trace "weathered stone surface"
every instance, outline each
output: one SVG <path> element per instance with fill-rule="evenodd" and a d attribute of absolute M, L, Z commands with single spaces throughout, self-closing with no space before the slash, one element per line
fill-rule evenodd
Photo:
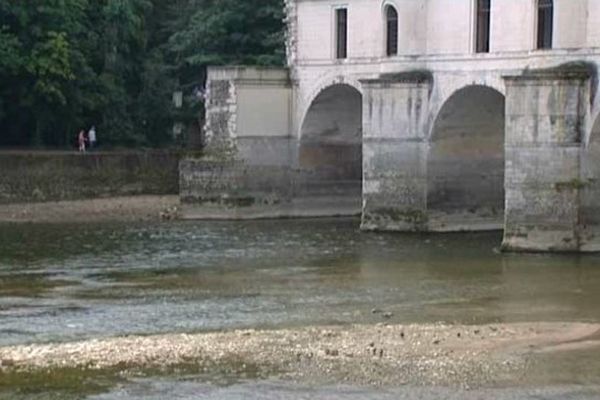
<path fill-rule="evenodd" d="M 427 226 L 426 199 L 427 184 L 426 179 L 426 166 L 427 144 L 422 142 L 398 140 L 382 140 L 373 139 L 364 141 L 364 160 L 363 209 L 362 228 L 368 230 L 390 230 L 413 231 L 425 230 Z"/>
<path fill-rule="evenodd" d="M 0 154 L 0 204 L 26 202 L 38 202 L 89 199 L 105 197 L 151 194 L 178 194 L 178 165 L 180 156 L 179 152 L 160 151 L 130 152 L 94 152 L 85 154 L 60 152 L 5 152 Z"/>
<path fill-rule="evenodd" d="M 584 185 L 581 178 L 582 166 L 581 159 L 582 149 L 581 140 L 584 136 L 583 123 L 588 113 L 586 100 L 590 98 L 589 76 L 580 74 L 566 74 L 562 72 L 544 71 L 538 74 L 532 73 L 515 77 L 507 77 L 506 180 L 506 219 L 504 247 L 511 250 L 560 251 L 581 251 L 581 192 Z"/>
<path fill-rule="evenodd" d="M 368 230 L 390 230 L 413 231 L 426 230 L 428 219 L 426 211 L 426 164 L 428 148 L 426 136 L 428 120 L 427 115 L 431 85 L 430 73 L 420 71 L 416 74 L 408 73 L 393 77 L 388 76 L 362 81 L 364 90 L 363 111 L 364 116 L 363 161 L 363 209 L 362 228 Z"/>
<path fill-rule="evenodd" d="M 349 26 L 348 58 L 335 59 L 333 1 L 285 1 L 287 27 L 286 44 L 289 69 L 271 70 L 236 67 L 213 68 L 209 73 L 209 96 L 217 96 L 207 111 L 207 137 L 221 137 L 232 149 L 230 156 L 245 164 L 247 174 L 264 174 L 263 166 L 285 168 L 289 181 L 278 181 L 289 188 L 291 208 L 264 210 L 262 216 L 300 215 L 302 207 L 326 201 L 319 214 L 340 215 L 334 203 L 362 206 L 362 227 L 367 230 L 448 231 L 506 229 L 506 249 L 574 251 L 600 249 L 600 190 L 595 180 L 600 179 L 600 147 L 589 146 L 592 138 L 600 136 L 600 107 L 597 71 L 600 57 L 586 38 L 596 38 L 600 29 L 589 23 L 600 15 L 600 6 L 562 3 L 551 50 L 531 52 L 534 9 L 530 3 L 512 0 L 492 10 L 493 37 L 489 54 L 473 54 L 472 1 L 455 0 L 451 10 L 436 1 L 395 3 L 401 17 L 398 54 L 390 57 L 385 52 L 382 7 L 364 0 L 351 0 L 345 5 L 352 16 L 363 15 Z"/>
<path fill-rule="evenodd" d="M 430 150 L 428 155 L 427 198 L 427 206 L 430 230 L 443 231 L 501 229 L 503 222 L 504 198 L 504 148 L 505 126 L 504 120 L 505 100 L 503 94 L 486 86 L 472 85 L 458 91 L 447 100 L 437 115 L 430 140 Z"/>

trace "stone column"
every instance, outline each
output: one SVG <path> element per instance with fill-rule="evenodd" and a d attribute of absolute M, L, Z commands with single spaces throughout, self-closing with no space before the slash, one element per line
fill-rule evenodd
<path fill-rule="evenodd" d="M 506 166 L 505 181 L 506 197 L 505 230 L 503 248 L 509 250 L 542 251 L 580 251 L 580 193 L 582 189 L 581 172 L 581 141 L 584 136 L 584 128 L 590 105 L 590 73 L 585 66 L 566 65 L 555 69 L 528 71 L 522 75 L 505 77 L 507 90 L 506 103 Z"/>
<path fill-rule="evenodd" d="M 426 203 L 427 189 L 426 179 L 427 155 L 428 151 L 427 132 L 429 100 L 432 83 L 431 73 L 426 72 L 411 72 L 384 76 L 378 79 L 361 81 L 363 89 L 363 203 L 362 229 L 369 230 L 417 231 L 427 229 Z"/>

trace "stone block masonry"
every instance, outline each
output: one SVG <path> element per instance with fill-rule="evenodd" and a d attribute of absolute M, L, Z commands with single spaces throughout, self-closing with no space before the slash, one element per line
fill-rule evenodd
<path fill-rule="evenodd" d="M 180 183 L 184 217 L 228 219 L 362 215 L 361 229 L 391 231 L 463 231 L 505 229 L 504 248 L 508 250 L 561 251 L 594 251 L 600 248 L 600 225 L 594 212 L 600 203 L 596 182 L 600 174 L 599 138 L 600 126 L 590 133 L 596 76 L 594 63 L 567 63 L 555 68 L 523 71 L 517 75 L 504 74 L 503 88 L 496 79 L 498 72 L 477 71 L 458 80 L 452 72 L 417 70 L 360 79 L 356 90 L 353 80 L 335 80 L 304 106 L 302 123 L 294 122 L 294 88 L 289 86 L 285 70 L 213 69 L 209 77 L 223 82 L 209 82 L 217 99 L 211 99 L 208 114 L 227 123 L 207 126 L 213 137 L 206 158 L 182 160 Z M 270 99 L 255 100 L 262 94 Z M 216 92 L 215 87 L 228 88 Z"/>
<path fill-rule="evenodd" d="M 505 77 L 507 88 L 506 127 L 506 218 L 504 246 L 508 250 L 579 251 L 587 240 L 594 239 L 582 237 L 581 200 L 584 184 L 582 178 L 582 155 L 585 148 L 582 143 L 586 135 L 584 129 L 589 112 L 593 69 L 581 64 L 567 67 L 527 72 L 518 76 Z"/>
<path fill-rule="evenodd" d="M 315 123 L 307 125 L 312 134 L 300 140 L 291 134 L 293 102 L 291 81 L 287 69 L 227 67 L 209 69 L 208 80 L 207 135 L 209 141 L 204 158 L 186 158 L 180 164 L 180 194 L 183 217 L 191 219 L 230 219 L 359 215 L 361 208 L 361 164 L 360 115 L 361 103 L 360 94 L 350 88 L 342 89 L 354 96 L 351 103 L 356 110 L 346 110 L 345 101 L 332 107 L 317 108 Z M 322 115 L 328 116 L 337 112 L 338 116 L 333 124 L 321 125 Z M 350 126 L 338 129 L 338 124 Z M 354 136 L 348 137 L 347 132 L 351 132 Z"/>
<path fill-rule="evenodd" d="M 597 70 L 600 60 L 597 21 L 600 11 L 596 0 L 555 0 L 551 48 L 538 49 L 535 43 L 538 10 L 534 2 L 511 0 L 495 3 L 490 12 L 489 53 L 474 52 L 479 29 L 472 0 L 381 1 L 349 0 L 342 4 L 333 0 L 286 0 L 288 69 L 272 69 L 234 67 L 210 68 L 208 80 L 207 135 L 210 139 L 208 159 L 182 161 L 181 194 L 185 216 L 192 218 L 251 218 L 311 216 L 361 215 L 363 230 L 419 232 L 443 232 L 505 229 L 504 249 L 522 251 L 600 251 L 600 95 Z M 340 7 L 347 9 L 347 57 L 337 58 L 336 12 Z M 386 53 L 387 11 L 392 6 L 397 13 L 397 54 Z"/>
<path fill-rule="evenodd" d="M 364 93 L 363 169 L 363 203 L 362 228 L 368 230 L 394 230 L 398 231 L 427 230 L 428 223 L 426 198 L 427 186 L 426 163 L 428 146 L 425 127 L 428 121 L 427 113 L 433 77 L 427 70 L 408 73 L 398 74 L 361 81 Z"/>
<path fill-rule="evenodd" d="M 13 152 L 0 152 L 0 204 L 55 201 L 74 200 L 136 195 L 156 195 L 179 194 L 178 164 L 180 156 L 179 152 L 161 151 L 140 151 L 104 152 L 81 154 L 74 152 L 50 152 L 17 151 Z"/>

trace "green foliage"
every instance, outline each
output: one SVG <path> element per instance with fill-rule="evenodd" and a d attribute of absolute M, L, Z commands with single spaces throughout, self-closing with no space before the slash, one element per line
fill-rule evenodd
<path fill-rule="evenodd" d="M 251 0 L 242 1 L 232 0 L 208 0 L 200 1 L 196 0 L 188 3 L 193 12 L 186 13 L 182 24 L 185 28 L 178 31 L 171 37 L 168 44 L 170 52 L 179 56 L 183 62 L 192 65 L 221 64 L 260 64 L 265 65 L 282 64 L 284 55 L 283 42 L 283 4 L 281 0 L 277 1 Z"/>
<path fill-rule="evenodd" d="M 96 124 L 101 144 L 115 146 L 163 146 L 172 142 L 172 127 L 178 121 L 193 130 L 199 131 L 203 105 L 198 93 L 204 84 L 206 65 L 211 64 L 255 64 L 264 65 L 283 64 L 283 0 L 43 0 L 0 0 L 0 146 L 71 146 L 79 130 Z M 172 97 L 175 91 L 183 92 L 184 103 L 181 109 L 173 108 Z"/>
<path fill-rule="evenodd" d="M 33 96 L 41 101 L 45 101 L 50 105 L 55 103 L 59 105 L 66 105 L 67 101 L 64 92 L 64 85 L 75 78 L 70 63 L 70 46 L 65 33 L 49 32 L 45 40 L 36 43 L 32 50 L 30 59 L 26 66 L 26 70 L 35 80 L 33 87 Z"/>

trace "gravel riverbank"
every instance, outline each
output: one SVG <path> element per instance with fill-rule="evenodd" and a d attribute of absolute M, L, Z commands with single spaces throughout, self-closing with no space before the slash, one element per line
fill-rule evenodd
<path fill-rule="evenodd" d="M 217 366 L 229 366 L 241 372 L 248 368 L 258 368 L 280 377 L 306 383 L 343 382 L 349 384 L 384 386 L 417 385 L 445 385 L 471 387 L 495 384 L 514 379 L 525 371 L 529 355 L 535 352 L 550 351 L 566 346 L 583 346 L 597 343 L 598 324 L 555 323 L 527 323 L 477 326 L 447 325 L 369 325 L 334 327 L 319 327 L 266 331 L 242 330 L 229 332 L 129 337 L 61 344 L 19 346 L 0 348 L 0 369 L 3 373 L 19 371 L 32 371 L 51 368 L 82 368 L 99 369 L 141 367 L 153 368 L 192 363 L 205 369 Z"/>
<path fill-rule="evenodd" d="M 0 222 L 19 223 L 64 223 L 118 221 L 156 221 L 162 219 L 172 219 L 177 217 L 179 206 L 179 197 L 175 195 L 162 196 L 146 195 L 134 196 L 92 199 L 86 200 L 68 201 L 37 203 L 25 203 L 0 205 Z"/>

